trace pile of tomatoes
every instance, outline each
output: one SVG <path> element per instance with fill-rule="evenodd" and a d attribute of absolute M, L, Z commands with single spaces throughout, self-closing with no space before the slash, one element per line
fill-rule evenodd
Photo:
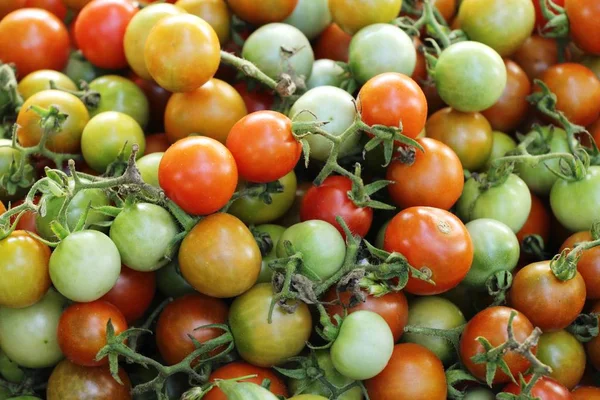
<path fill-rule="evenodd" d="M 600 400 L 600 150 L 600 2 L 593 0 L 194 0 L 165 1 L 101 0 L 0 0 L 0 400 L 200 399 L 389 400 L 497 399 Z"/>

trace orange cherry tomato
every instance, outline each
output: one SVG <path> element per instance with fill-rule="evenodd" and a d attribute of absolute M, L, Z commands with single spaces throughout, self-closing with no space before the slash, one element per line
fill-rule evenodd
<path fill-rule="evenodd" d="M 336 61 L 348 62 L 349 52 L 349 47 L 352 37 L 351 35 L 345 32 L 336 24 L 332 23 L 324 30 L 318 38 L 314 46 L 315 58 L 318 59 L 330 59 Z"/>
<path fill-rule="evenodd" d="M 261 25 L 269 23 L 282 21 L 292 13 L 298 2 L 298 0 L 262 0 L 258 2 L 254 0 L 228 0 L 228 4 L 234 14 L 238 16 L 245 21 L 255 25 Z"/>
<path fill-rule="evenodd" d="M 600 54 L 600 27 L 598 23 L 600 16 L 600 2 L 593 0 L 565 0 L 565 10 L 569 20 L 570 36 L 580 49 L 587 53 L 596 54 Z"/>

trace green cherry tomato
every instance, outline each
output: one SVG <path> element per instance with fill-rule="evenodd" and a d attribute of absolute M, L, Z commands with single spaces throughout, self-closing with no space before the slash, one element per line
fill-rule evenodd
<path fill-rule="evenodd" d="M 144 93 L 135 83 L 128 79 L 117 75 L 107 75 L 96 79 L 89 84 L 90 89 L 96 91 L 102 96 L 98 107 L 90 112 L 91 117 L 107 111 L 114 111 L 123 113 L 133 118 L 142 128 L 147 125 L 149 118 L 149 103 Z"/>
<path fill-rule="evenodd" d="M 60 242 L 51 255 L 49 266 L 50 275 L 52 282 L 58 291 L 70 300 L 78 302 L 90 302 L 98 299 L 112 289 L 119 277 L 121 269 L 121 260 L 118 249 L 108 236 L 98 231 L 85 230 L 72 233 Z"/>
<path fill-rule="evenodd" d="M 137 158 L 141 157 L 145 149 L 145 137 L 142 129 L 138 123 L 131 117 L 123 113 L 112 111 L 108 111 L 97 115 L 90 120 L 84 129 L 81 140 L 82 152 L 84 158 L 87 164 L 96 171 L 103 173 L 110 164 L 115 161 L 125 146 L 124 156 L 126 160 L 131 153 L 132 145 L 137 144 L 139 149 Z"/>
<path fill-rule="evenodd" d="M 474 388 L 466 390 L 465 396 L 462 400 L 495 400 L 496 396 L 494 392 L 486 388 L 477 387 L 479 388 Z"/>
<path fill-rule="evenodd" d="M 321 128 L 333 135 L 339 136 L 354 123 L 356 115 L 356 108 L 354 98 L 342 89 L 330 86 L 320 86 L 312 89 L 303 94 L 294 104 L 289 113 L 290 118 L 296 121 L 325 121 L 329 122 Z M 321 135 L 310 135 L 306 139 L 310 147 L 310 158 L 324 162 L 329 156 L 332 143 Z M 340 147 L 339 156 L 342 157 L 354 152 L 362 136 L 358 133 L 348 137 Z"/>
<path fill-rule="evenodd" d="M 504 62 L 498 53 L 484 44 L 472 41 L 466 41 L 453 44 L 442 52 L 435 65 L 435 81 L 438 92 L 443 101 L 456 110 L 466 112 L 478 112 L 493 106 L 502 95 L 507 83 L 507 74 Z"/>
<path fill-rule="evenodd" d="M 498 131 L 492 131 L 493 139 L 493 143 L 491 152 L 489 157 L 484 167 L 484 171 L 485 170 L 489 169 L 493 161 L 506 155 L 506 153 L 516 148 L 517 144 L 515 140 L 510 136 L 502 132 Z"/>
<path fill-rule="evenodd" d="M 520 254 L 520 244 L 515 234 L 508 226 L 501 222 L 491 219 L 483 218 L 471 221 L 466 224 L 467 230 L 469 231 L 474 247 L 474 256 L 471 268 L 462 283 L 473 289 L 484 291 L 486 290 L 486 282 L 494 273 L 505 270 L 511 272 L 514 270 L 518 262 Z"/>
<path fill-rule="evenodd" d="M 241 220 L 247 224 L 260 224 L 272 222 L 282 217 L 290 209 L 294 202 L 297 183 L 295 172 L 291 171 L 283 177 L 278 180 L 284 187 L 283 192 L 271 194 L 272 204 L 267 204 L 258 197 L 243 197 L 233 202 L 228 212 Z M 239 190 L 246 184 L 242 182 L 237 186 Z"/>
<path fill-rule="evenodd" d="M 0 179 L 10 173 L 13 160 L 18 164 L 21 159 L 21 152 L 12 148 L 12 141 L 8 139 L 0 139 Z M 15 192 L 10 195 L 4 185 L 0 185 L 0 200 L 6 205 L 10 202 L 23 198 L 26 195 L 28 188 L 17 188 Z M 35 173 L 33 168 L 27 168 L 25 174 L 25 179 L 30 182 L 34 182 Z"/>
<path fill-rule="evenodd" d="M 461 196 L 457 204 L 457 214 L 463 221 L 468 222 L 476 219 L 485 218 L 490 218 L 502 222 L 511 228 L 515 233 L 519 231 L 525 223 L 529 215 L 531 208 L 531 195 L 527 186 L 524 181 L 515 174 L 511 174 L 506 181 L 483 192 L 478 182 L 472 177 L 466 182 Z M 485 178 L 485 174 L 480 174 L 480 178 Z"/>
<path fill-rule="evenodd" d="M 283 22 L 297 28 L 310 40 L 315 39 L 331 22 L 332 18 L 329 9 L 328 0 L 299 0 L 291 15 L 284 20 Z"/>
<path fill-rule="evenodd" d="M 414 299 L 409 304 L 409 312 L 407 326 L 412 326 L 439 329 L 451 329 L 456 328 L 466 323 L 466 319 L 461 311 L 454 303 L 442 297 L 434 296 L 427 296 Z M 421 345 L 432 351 L 445 365 L 449 365 L 456 360 L 456 353 L 452 344 L 443 338 L 414 333 L 407 332 L 402 335 L 402 341 Z"/>
<path fill-rule="evenodd" d="M 23 370 L 14 362 L 0 349 L 0 377 L 12 383 L 19 383 L 23 381 L 25 374 Z"/>
<path fill-rule="evenodd" d="M 321 86 L 329 86 L 340 87 L 345 78 L 344 70 L 335 61 L 328 59 L 319 59 L 314 62 L 310 78 L 306 81 L 307 88 L 310 89 Z"/>
<path fill-rule="evenodd" d="M 303 256 L 303 267 L 304 273 L 312 279 L 318 281 L 327 279 L 336 273 L 342 266 L 344 261 L 346 249 L 344 240 L 338 230 L 332 225 L 324 221 L 318 220 L 310 220 L 293 225 L 285 230 L 280 239 L 277 246 L 277 257 L 284 257 L 288 256 L 285 245 L 286 240 L 290 242 L 294 252 L 300 252 Z"/>
<path fill-rule="evenodd" d="M 165 266 L 156 271 L 156 281 L 158 290 L 164 295 L 168 297 L 175 297 L 173 298 L 181 297 L 187 294 L 196 292 L 192 286 L 182 276 L 179 270 L 178 261 L 175 259 Z"/>
<path fill-rule="evenodd" d="M 45 368 L 53 366 L 63 358 L 62 353 L 58 344 L 57 331 L 59 319 L 66 304 L 66 299 L 51 288 L 39 302 L 29 307 L 18 309 L 0 308 L 0 348 L 10 359 L 22 367 L 31 368 Z"/>
<path fill-rule="evenodd" d="M 179 231 L 176 221 L 168 211 L 157 205 L 146 203 L 139 203 L 125 207 L 114 220 L 110 229 L 110 237 L 118 249 L 122 262 L 130 268 L 139 271 L 145 272 L 157 270 L 168 263 L 167 252 Z"/>
<path fill-rule="evenodd" d="M 227 397 L 228 400 L 278 400 L 278 397 L 260 385 L 250 382 L 242 382 L 230 380 L 226 380 L 219 382 L 218 386 Z"/>
<path fill-rule="evenodd" d="M 307 79 L 309 78 L 314 60 L 314 54 L 309 41 L 300 30 L 290 25 L 281 23 L 270 23 L 259 28 L 250 35 L 243 46 L 242 53 L 243 57 L 254 64 L 267 75 L 273 79 L 278 79 L 282 73 L 287 72 L 286 63 L 297 75 L 302 75 Z M 281 50 L 282 47 L 298 50 L 297 52 L 285 62 Z"/>
<path fill-rule="evenodd" d="M 584 347 L 572 334 L 564 330 L 553 332 L 544 332 L 541 336 L 538 343 L 538 347 L 536 355 L 541 362 L 551 367 L 553 371 L 549 376 L 557 381 L 569 389 L 573 389 L 580 381 L 583 376 L 586 365 L 586 355 Z"/>
<path fill-rule="evenodd" d="M 268 234 L 272 244 L 272 246 L 266 254 L 262 254 L 262 259 L 261 270 L 258 278 L 257 283 L 269 283 L 272 281 L 273 271 L 268 266 L 269 262 L 277 258 L 276 251 L 277 245 L 286 228 L 279 225 L 269 224 L 265 224 L 254 227 L 252 231 L 256 232 Z"/>
<path fill-rule="evenodd" d="M 359 83 L 363 84 L 374 76 L 387 72 L 396 72 L 411 76 L 416 66 L 417 54 L 411 38 L 402 30 L 395 25 L 381 23 L 367 26 L 354 35 L 351 41 L 349 49 L 349 65 L 354 77 Z"/>
<path fill-rule="evenodd" d="M 570 182 L 560 179 L 556 181 L 551 190 L 550 195 L 550 202 L 553 213 L 561 224 L 572 232 L 585 231 L 590 229 L 594 221 L 600 220 L 600 190 L 600 166 L 592 166 L 588 168 L 587 174 L 583 180 Z"/>
<path fill-rule="evenodd" d="M 18 90 L 24 100 L 25 100 L 37 93 L 44 90 L 51 90 L 50 82 L 53 81 L 57 88 L 73 91 L 77 91 L 78 88 L 74 82 L 66 75 L 60 72 L 52 70 L 38 70 L 27 75 L 18 83 Z"/>
<path fill-rule="evenodd" d="M 346 377 L 357 380 L 369 379 L 380 373 L 386 366 L 392 355 L 394 344 L 393 334 L 387 322 L 378 314 L 370 311 L 361 310 L 349 314 L 343 321 L 336 339 L 331 348 L 331 357 L 334 368 Z"/>
<path fill-rule="evenodd" d="M 155 187 L 159 188 L 158 173 L 158 169 L 163 156 L 165 152 L 158 152 L 146 155 L 137 160 L 137 166 L 144 181 L 145 182 Z"/>
<path fill-rule="evenodd" d="M 63 71 L 71 80 L 77 84 L 81 81 L 88 83 L 105 73 L 105 71 L 94 66 L 88 61 L 84 57 L 80 51 L 73 51 L 70 56 L 67 65 Z"/>

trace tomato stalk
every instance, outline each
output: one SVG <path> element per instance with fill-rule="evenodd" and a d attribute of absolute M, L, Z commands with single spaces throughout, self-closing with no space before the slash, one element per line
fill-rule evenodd
<path fill-rule="evenodd" d="M 566 281 L 574 278 L 577 273 L 577 264 L 583 253 L 583 252 L 592 248 L 600 246 L 600 238 L 596 237 L 591 241 L 583 242 L 578 244 L 572 249 L 566 248 L 561 253 L 554 256 L 550 264 L 550 267 L 555 275 L 559 280 Z M 595 223 L 592 228 L 593 232 L 598 230 L 599 223 Z"/>
<path fill-rule="evenodd" d="M 580 314 L 573 323 L 566 328 L 566 330 L 575 336 L 577 340 L 583 343 L 587 343 L 599 335 L 600 331 L 600 322 L 598 314 L 591 313 L 589 314 Z"/>
<path fill-rule="evenodd" d="M 546 247 L 543 238 L 539 235 L 535 234 L 533 235 L 527 235 L 523 240 L 521 245 L 521 249 L 523 253 L 533 257 L 536 260 L 541 261 L 550 258 L 546 251 Z"/>
<path fill-rule="evenodd" d="M 494 298 L 493 303 L 489 306 L 495 306 L 500 305 L 505 303 L 507 294 L 511 287 L 513 278 L 511 271 L 502 270 L 497 272 L 490 276 L 486 282 L 486 287 L 488 291 L 488 294 Z"/>
<path fill-rule="evenodd" d="M 542 29 L 541 34 L 544 37 L 560 39 L 564 39 L 569 37 L 569 21 L 564 8 L 556 4 L 551 0 L 538 0 L 540 5 L 540 9 L 544 18 L 548 21 Z"/>
<path fill-rule="evenodd" d="M 79 82 L 79 86 L 81 90 L 77 91 L 68 90 L 57 86 L 55 82 L 51 80 L 49 83 L 52 90 L 57 90 L 65 92 L 75 96 L 80 99 L 89 111 L 93 111 L 99 106 L 101 99 L 100 93 L 89 88 L 88 83 L 83 80 Z"/>
<path fill-rule="evenodd" d="M 436 337 L 441 338 L 447 341 L 453 346 L 457 353 L 459 352 L 459 347 L 460 337 L 465 328 L 466 324 L 450 329 L 440 329 L 421 326 L 408 325 L 404 328 L 404 332 L 416 334 L 426 336 Z"/>

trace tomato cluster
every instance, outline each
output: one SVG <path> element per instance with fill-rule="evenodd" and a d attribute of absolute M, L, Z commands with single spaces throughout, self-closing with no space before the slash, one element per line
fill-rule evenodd
<path fill-rule="evenodd" d="M 0 400 L 201 399 L 379 400 L 600 399 L 600 141 L 600 2 L 593 0 L 139 0 L 0 0 Z"/>

